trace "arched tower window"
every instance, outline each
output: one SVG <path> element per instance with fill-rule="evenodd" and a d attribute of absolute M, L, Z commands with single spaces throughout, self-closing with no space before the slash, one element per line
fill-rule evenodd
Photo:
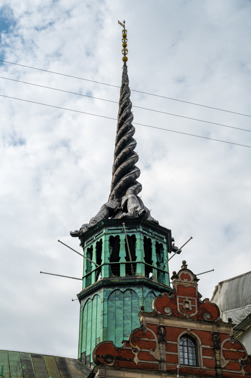
<path fill-rule="evenodd" d="M 193 366 L 197 366 L 198 365 L 198 361 L 197 354 L 198 356 L 197 348 L 197 344 L 194 338 L 190 337 L 190 336 L 186 334 L 182 336 L 181 337 L 179 342 L 180 356 L 180 364 L 185 365 Z"/>
<path fill-rule="evenodd" d="M 119 266 L 120 256 L 119 254 L 120 250 L 120 239 L 118 235 L 116 236 L 110 236 L 109 241 L 109 248 L 110 256 L 109 258 L 110 262 L 115 263 L 119 263 L 117 264 L 111 264 L 110 266 L 110 270 L 113 276 L 120 276 L 120 264 Z"/>
<path fill-rule="evenodd" d="M 165 270 L 165 266 L 162 265 L 165 263 L 164 258 L 164 251 L 163 244 L 156 242 L 156 253 L 157 263 L 157 267 L 162 269 L 164 268 Z M 158 282 L 163 283 L 164 283 L 165 277 L 164 272 L 160 271 L 157 271 L 157 278 Z"/>
<path fill-rule="evenodd" d="M 102 263 L 102 239 L 96 243 L 96 263 L 99 265 L 103 264 Z M 97 281 L 101 276 L 101 267 L 97 269 L 95 275 L 95 281 Z"/>
<path fill-rule="evenodd" d="M 92 285 L 91 284 L 91 274 L 87 274 L 91 272 L 92 268 L 92 264 L 90 260 L 94 259 L 93 258 L 93 246 L 91 246 L 91 247 L 87 249 L 87 251 L 86 255 L 88 259 L 86 261 L 86 269 L 85 271 L 87 276 L 86 279 L 86 286 Z"/>
<path fill-rule="evenodd" d="M 152 273 L 152 266 L 153 262 L 152 257 L 152 242 L 150 238 L 148 238 L 144 237 L 144 258 L 146 263 L 148 264 L 150 264 L 145 266 L 145 273 L 146 277 L 149 277 L 150 273 Z"/>
<path fill-rule="evenodd" d="M 129 246 L 131 256 L 131 260 L 129 254 L 128 247 L 126 241 L 125 242 L 126 254 L 126 258 L 125 258 L 127 262 L 134 261 L 136 260 L 136 239 L 135 235 L 131 235 L 130 237 L 128 234 L 127 238 Z M 126 275 L 128 276 L 132 275 L 132 268 L 133 266 L 134 275 L 136 271 L 136 263 L 133 264 L 126 264 Z"/>

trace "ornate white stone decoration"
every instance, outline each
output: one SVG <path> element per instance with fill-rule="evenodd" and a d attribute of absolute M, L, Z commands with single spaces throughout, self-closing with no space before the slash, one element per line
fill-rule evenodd
<path fill-rule="evenodd" d="M 198 310 L 197 306 L 197 302 L 196 298 L 191 297 L 177 296 L 177 306 L 178 312 L 183 314 L 183 315 L 187 317 L 191 317 L 197 314 Z"/>

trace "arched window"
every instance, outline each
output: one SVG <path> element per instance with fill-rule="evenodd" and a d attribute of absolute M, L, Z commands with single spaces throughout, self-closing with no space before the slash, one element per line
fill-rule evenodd
<path fill-rule="evenodd" d="M 180 364 L 185 365 L 193 366 L 197 366 L 198 364 L 197 351 L 197 346 L 196 342 L 193 338 L 186 334 L 180 338 L 179 346 L 180 350 Z"/>

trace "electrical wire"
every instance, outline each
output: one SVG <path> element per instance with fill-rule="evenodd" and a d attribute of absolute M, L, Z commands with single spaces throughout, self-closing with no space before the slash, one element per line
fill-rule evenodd
<path fill-rule="evenodd" d="M 72 75 L 62 73 L 54 71 L 52 71 L 36 67 L 30 66 L 12 62 L 7 61 L 3 60 L 0 59 L 0 62 L 15 65 L 22 67 L 40 71 L 49 73 L 53 74 L 70 78 L 73 78 L 79 80 L 90 82 L 98 84 L 112 87 L 116 88 L 120 88 L 120 86 L 106 83 L 93 80 L 80 77 Z"/>
<path fill-rule="evenodd" d="M 11 96 L 0 94 L 0 97 L 17 100 L 19 101 L 36 104 L 39 105 L 62 110 L 83 114 L 92 116 L 117 121 L 117 119 L 113 117 L 106 116 L 82 111 L 63 107 L 39 102 L 31 100 L 23 99 Z M 158 127 L 156 126 L 139 123 L 134 122 L 135 125 L 151 128 L 168 132 L 194 137 L 219 142 L 242 147 L 251 148 L 251 145 L 246 145 L 228 141 L 224 140 L 218 139 L 202 136 L 195 134 L 188 133 L 175 130 Z"/>
<path fill-rule="evenodd" d="M 138 90 L 134 89 L 131 89 L 131 91 L 138 93 L 156 97 L 184 103 L 192 105 L 206 108 L 219 111 L 247 117 L 251 117 L 251 115 L 249 114 L 233 111 L 226 109 L 220 108 L 198 103 L 180 99 L 175 98 L 166 96 Z M 32 66 L 25 65 L 4 60 L 0 59 L 0 63 L 1 62 L 18 66 L 31 69 L 49 73 L 66 77 L 73 78 L 79 80 L 90 82 L 106 86 L 108 86 L 116 88 L 120 88 L 120 86 L 102 82 L 84 78 L 76 76 L 48 70 Z"/>
<path fill-rule="evenodd" d="M 170 132 L 185 135 L 198 138 L 224 143 L 238 146 L 242 147 L 251 148 L 251 145 L 246 145 L 228 141 L 219 139 L 202 136 L 195 134 L 188 133 L 170 129 L 163 128 L 155 126 L 144 124 L 134 122 L 135 125 L 143 126 L 145 127 L 152 128 L 168 132 Z"/>
<path fill-rule="evenodd" d="M 251 132 L 251 130 L 234 126 L 224 124 L 205 120 L 173 113 L 163 111 L 144 107 L 133 105 L 133 108 L 135 108 L 148 111 L 162 114 L 190 120 L 203 123 L 210 124 L 222 127 L 234 129 L 247 132 Z M 37 87 L 56 91 L 70 94 L 89 98 L 93 99 L 112 103 L 117 104 L 118 102 L 113 100 L 92 96 L 87 94 L 83 94 L 53 87 L 43 85 L 35 83 L 28 82 L 16 79 L 9 78 L 1 76 L 0 75 L 0 79 L 2 79 L 20 83 Z"/>
<path fill-rule="evenodd" d="M 103 101 L 110 102 L 116 104 L 118 104 L 118 101 L 96 97 L 86 94 L 79 93 L 53 87 L 43 85 L 35 83 L 33 83 L 16 79 L 0 76 L 0 79 L 2 79 L 20 83 L 29 85 L 41 88 L 52 90 L 56 91 L 70 94 L 79 96 L 86 97 Z"/>

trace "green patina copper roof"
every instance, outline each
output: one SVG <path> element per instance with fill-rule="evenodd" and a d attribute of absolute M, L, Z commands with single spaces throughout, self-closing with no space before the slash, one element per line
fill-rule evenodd
<path fill-rule="evenodd" d="M 75 377 L 73 378 L 82 377 L 87 377 L 90 375 L 91 371 L 78 360 L 73 358 L 69 358 L 56 356 L 10 351 L 0 350 L 0 377 L 9 378 L 16 378 L 20 377 L 33 378 L 33 377 L 40 378 L 50 378 Z"/>

